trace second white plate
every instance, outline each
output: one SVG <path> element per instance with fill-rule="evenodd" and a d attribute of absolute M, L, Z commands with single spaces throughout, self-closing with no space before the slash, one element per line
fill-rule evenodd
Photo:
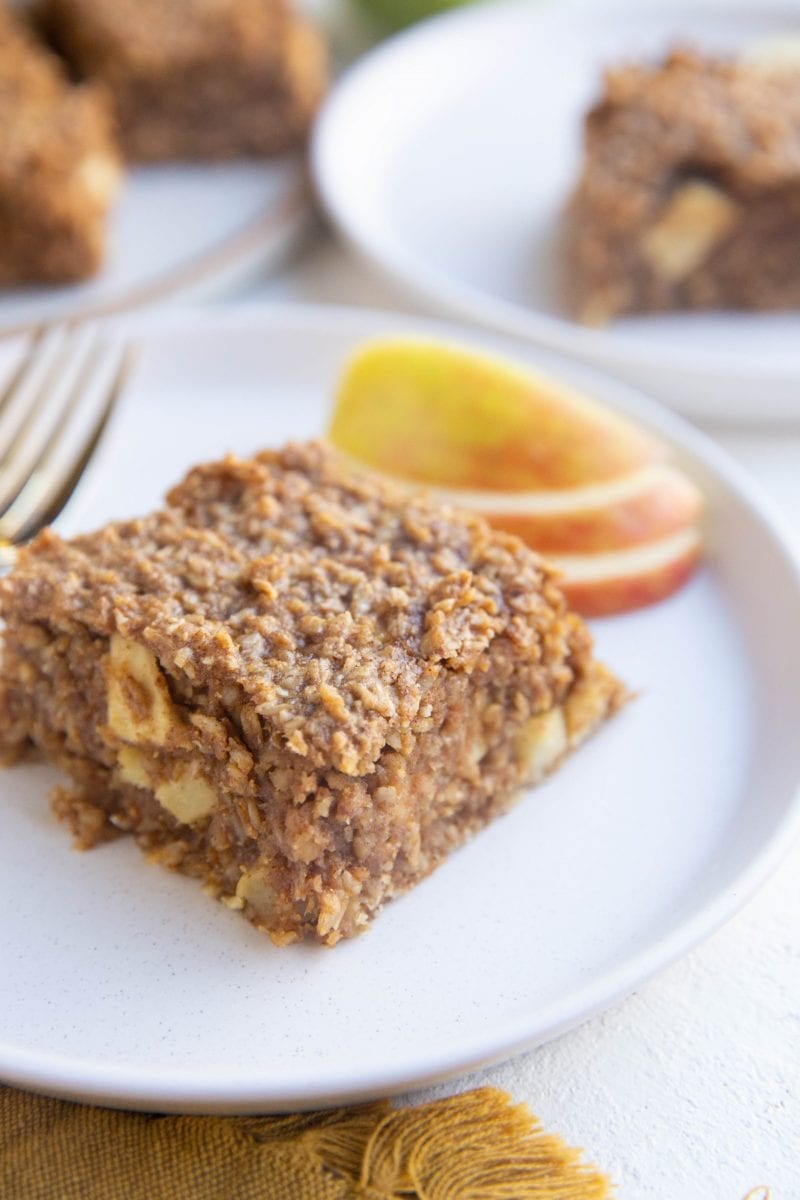
<path fill-rule="evenodd" d="M 560 0 L 556 3 L 502 0 L 475 5 L 427 22 L 377 48 L 346 75 L 332 94 L 317 126 L 313 157 L 316 181 L 326 207 L 351 242 L 392 277 L 447 310 L 604 366 L 689 415 L 754 419 L 800 417 L 800 314 L 715 313 L 651 317 L 622 321 L 605 330 L 587 330 L 568 319 L 558 304 L 556 239 L 560 212 L 579 172 L 582 117 L 600 91 L 604 67 L 633 58 L 657 58 L 678 42 L 720 53 L 734 52 L 747 44 L 797 28 L 800 9 L 788 0 L 603 0 Z"/>
<path fill-rule="evenodd" d="M 521 356 L 628 411 L 665 436 L 710 498 L 709 562 L 689 586 L 669 601 L 640 613 L 595 623 L 599 653 L 639 695 L 560 770 L 405 897 L 390 904 L 365 936 L 329 950 L 303 945 L 277 949 L 238 915 L 205 897 L 197 883 L 147 864 L 128 839 L 78 855 L 48 811 L 51 771 L 26 764 L 0 774 L 0 1078 L 60 1095 L 164 1111 L 280 1111 L 395 1092 L 489 1063 L 561 1033 L 626 994 L 729 917 L 767 875 L 799 821 L 795 792 L 800 778 L 800 640 L 796 637 L 800 582 L 782 534 L 737 467 L 680 421 L 612 382 L 535 350 Z M 142 336 L 142 360 L 101 450 L 62 524 L 67 532 L 148 510 L 192 462 L 320 434 L 328 421 L 333 385 L 345 357 L 364 337 L 402 331 L 457 338 L 521 355 L 518 347 L 396 315 L 295 307 L 151 319 Z"/>

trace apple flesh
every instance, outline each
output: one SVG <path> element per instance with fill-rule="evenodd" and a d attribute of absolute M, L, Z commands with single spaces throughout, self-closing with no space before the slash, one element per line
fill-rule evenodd
<path fill-rule="evenodd" d="M 351 360 L 342 377 L 329 439 L 356 464 L 409 483 L 426 485 L 440 500 L 480 513 L 495 527 L 517 535 L 556 565 L 566 597 L 584 616 L 608 615 L 642 607 L 672 594 L 691 576 L 702 556 L 701 524 L 704 502 L 698 488 L 669 460 L 667 447 L 622 416 L 535 372 L 454 346 L 417 340 L 386 339 L 365 345 Z"/>
<path fill-rule="evenodd" d="M 631 422 L 569 388 L 535 372 L 451 345 L 414 339 L 386 339 L 366 344 L 347 364 L 340 382 L 330 433 L 331 442 L 357 461 L 404 480 L 437 486 L 523 491 L 567 489 L 616 479 L 630 471 L 664 458 L 664 447 Z"/>

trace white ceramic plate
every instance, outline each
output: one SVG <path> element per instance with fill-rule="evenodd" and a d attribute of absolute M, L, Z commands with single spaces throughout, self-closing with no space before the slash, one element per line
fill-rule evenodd
<path fill-rule="evenodd" d="M 139 167 L 128 170 L 109 222 L 107 262 L 93 280 L 74 286 L 0 289 L 0 335 L 25 330 L 43 323 L 114 313 L 169 299 L 219 295 L 277 261 L 300 231 L 311 213 L 311 199 L 304 159 L 299 153 L 266 162 Z"/>
<path fill-rule="evenodd" d="M 551 3 L 502 0 L 478 5 L 428 21 L 371 52 L 345 76 L 331 96 L 317 126 L 313 150 L 314 175 L 325 206 L 349 240 L 386 273 L 447 310 L 602 365 L 688 414 L 753 419 L 800 417 L 800 314 L 706 314 L 655 316 L 621 321 L 606 330 L 587 330 L 568 319 L 559 306 L 555 241 L 561 208 L 578 174 L 582 116 L 598 93 L 604 66 L 634 57 L 657 57 L 678 41 L 725 53 L 800 26 L 800 6 L 787 0 L 561 0 Z"/>
<path fill-rule="evenodd" d="M 771 870 L 799 819 L 795 793 L 800 775 L 800 640 L 796 637 L 800 582 L 782 534 L 736 466 L 683 423 L 623 388 L 539 351 L 516 352 L 633 414 L 674 442 L 680 458 L 705 489 L 710 500 L 709 563 L 685 590 L 657 608 L 595 624 L 599 650 L 639 696 L 555 775 L 407 896 L 389 905 L 366 936 L 328 950 L 305 945 L 278 949 L 237 915 L 204 896 L 196 883 L 148 865 L 128 840 L 79 855 L 48 811 L 47 792 L 55 777 L 46 767 L 22 766 L 0 775 L 0 1078 L 57 1094 L 162 1110 L 213 1111 L 282 1110 L 395 1092 L 495 1061 L 561 1033 L 623 996 L 730 916 Z M 339 364 L 360 338 L 388 331 L 442 332 L 442 328 L 398 315 L 293 307 L 164 319 L 143 335 L 143 359 L 97 460 L 62 523 L 70 531 L 148 509 L 189 464 L 231 449 L 241 453 L 324 430 Z M 492 346 L 503 343 L 443 328 L 446 335 Z"/>

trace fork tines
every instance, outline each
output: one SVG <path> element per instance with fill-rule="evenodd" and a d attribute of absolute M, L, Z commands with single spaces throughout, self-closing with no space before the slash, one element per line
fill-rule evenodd
<path fill-rule="evenodd" d="M 74 327 L 56 326 L 43 329 L 33 337 L 27 353 L 0 397 L 0 543 L 24 542 L 59 513 L 74 490 L 109 419 L 126 374 L 129 357 L 125 344 L 102 333 L 95 324 Z"/>

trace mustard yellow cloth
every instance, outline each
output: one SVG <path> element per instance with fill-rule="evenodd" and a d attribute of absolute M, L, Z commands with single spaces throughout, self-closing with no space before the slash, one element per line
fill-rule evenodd
<path fill-rule="evenodd" d="M 131 1113 L 54 1100 L 0 1085 L 0 1196 L 5 1200 L 384 1200 L 603 1200 L 610 1195 L 609 1181 L 558 1137 L 544 1132 L 525 1105 L 514 1105 L 505 1093 L 486 1087 L 413 1108 L 395 1108 L 385 1102 L 326 1112 L 274 1117 L 185 1117 Z"/>

